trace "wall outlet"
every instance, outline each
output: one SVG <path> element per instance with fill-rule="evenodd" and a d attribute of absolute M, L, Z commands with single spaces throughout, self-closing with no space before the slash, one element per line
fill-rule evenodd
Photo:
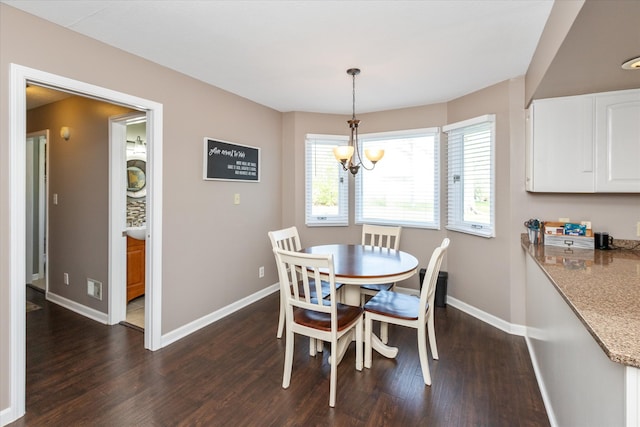
<path fill-rule="evenodd" d="M 63 280 L 65 285 L 69 285 L 69 277 L 68 273 L 63 273 Z"/>
<path fill-rule="evenodd" d="M 639 238 L 640 236 L 640 221 L 638 222 L 637 223 L 637 228 L 636 233 Z"/>
<path fill-rule="evenodd" d="M 265 274 L 264 270 L 264 266 L 260 266 L 262 267 L 259 267 L 259 274 L 258 272 L 259 278 L 263 278 Z"/>
<path fill-rule="evenodd" d="M 87 294 L 90 296 L 99 300 L 102 300 L 102 283 L 98 281 L 92 279 L 88 279 L 87 282 Z"/>

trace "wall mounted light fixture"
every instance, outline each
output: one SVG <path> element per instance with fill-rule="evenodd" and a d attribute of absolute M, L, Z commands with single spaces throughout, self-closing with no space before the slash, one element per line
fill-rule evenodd
<path fill-rule="evenodd" d="M 60 128 L 60 136 L 66 141 L 68 141 L 70 137 L 70 128 L 65 126 Z"/>
<path fill-rule="evenodd" d="M 624 62 L 621 66 L 623 69 L 628 70 L 640 70 L 640 56 L 638 56 L 630 59 Z"/>
<path fill-rule="evenodd" d="M 137 136 L 134 146 L 133 152 L 138 154 L 142 154 L 146 153 L 146 143 L 142 140 L 140 136 Z"/>

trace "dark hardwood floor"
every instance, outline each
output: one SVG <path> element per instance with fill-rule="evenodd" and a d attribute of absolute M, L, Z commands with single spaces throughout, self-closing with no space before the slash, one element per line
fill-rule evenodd
<path fill-rule="evenodd" d="M 26 414 L 12 426 L 72 426 L 81 425 L 114 426 L 412 426 L 549 426 L 524 339 L 504 333 L 451 307 L 436 309 L 436 327 L 440 360 L 430 362 L 433 386 L 423 385 L 414 330 L 390 326 L 390 344 L 401 347 L 397 360 L 388 360 L 375 353 L 371 370 L 355 371 L 353 344 L 338 370 L 337 406 L 328 407 L 329 388 L 327 352 L 314 358 L 308 356 L 308 340 L 297 337 L 291 386 L 286 390 L 281 388 L 285 341 L 275 338 L 278 313 L 278 295 L 274 294 L 155 353 L 143 349 L 143 333 L 123 325 L 105 326 L 45 301 L 41 292 L 27 289 L 28 299 L 44 308 L 27 313 L 27 385 Z"/>

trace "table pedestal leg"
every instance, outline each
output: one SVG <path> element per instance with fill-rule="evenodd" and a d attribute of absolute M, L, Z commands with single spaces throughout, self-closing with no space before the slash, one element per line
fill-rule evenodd
<path fill-rule="evenodd" d="M 378 336 L 374 333 L 372 333 L 372 348 L 382 355 L 388 358 L 395 358 L 398 352 L 398 348 L 389 346 L 383 343 Z M 345 292 L 345 303 L 349 305 L 356 306 L 360 306 L 360 285 L 343 285 L 346 287 Z"/>
<path fill-rule="evenodd" d="M 383 343 L 378 336 L 374 333 L 372 333 L 372 348 L 382 355 L 388 358 L 395 358 L 398 352 L 398 348 L 389 346 Z"/>

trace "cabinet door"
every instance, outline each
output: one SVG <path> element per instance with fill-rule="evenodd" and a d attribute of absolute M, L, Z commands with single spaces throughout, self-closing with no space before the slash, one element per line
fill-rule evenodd
<path fill-rule="evenodd" d="M 538 192 L 558 192 L 587 193 L 595 191 L 594 178 L 593 100 L 591 95 L 576 96 L 547 99 L 534 101 L 530 110 L 532 126 L 528 150 L 527 181 L 526 190 Z"/>
<path fill-rule="evenodd" d="M 140 296 L 145 294 L 145 241 L 127 237 L 127 302 Z"/>
<path fill-rule="evenodd" d="M 640 90 L 616 92 L 605 94 L 599 94 L 596 98 L 596 183 L 596 192 L 640 192 Z"/>

